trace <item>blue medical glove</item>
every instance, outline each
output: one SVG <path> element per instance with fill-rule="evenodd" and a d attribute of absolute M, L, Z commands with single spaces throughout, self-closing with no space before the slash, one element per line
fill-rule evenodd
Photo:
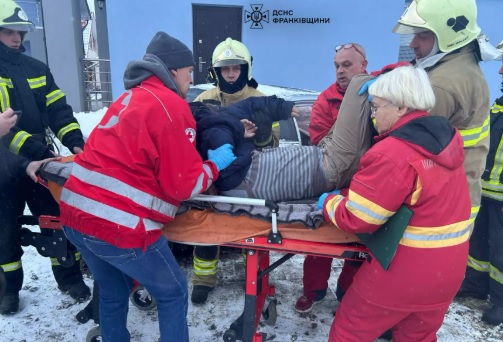
<path fill-rule="evenodd" d="M 338 189 L 322 194 L 319 198 L 317 207 L 321 210 L 322 208 L 323 210 L 323 205 L 325 201 L 326 198 L 329 194 L 338 195 L 340 194 L 340 190 Z"/>
<path fill-rule="evenodd" d="M 376 77 L 364 83 L 360 89 L 358 93 L 358 95 L 362 95 L 366 93 L 367 92 L 369 87 L 376 81 L 378 77 Z M 373 101 L 372 100 L 372 97 L 369 93 L 369 102 Z"/>
<path fill-rule="evenodd" d="M 208 150 L 208 160 L 210 160 L 216 164 L 218 170 L 220 171 L 224 169 L 230 165 L 236 158 L 232 150 L 234 148 L 229 144 L 225 144 L 214 150 Z"/>

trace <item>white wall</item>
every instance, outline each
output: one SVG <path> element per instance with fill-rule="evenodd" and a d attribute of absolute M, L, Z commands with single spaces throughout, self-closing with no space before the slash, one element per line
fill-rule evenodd
<path fill-rule="evenodd" d="M 322 90 L 336 80 L 333 64 L 333 47 L 340 43 L 357 42 L 363 45 L 367 51 L 369 63 L 369 71 L 379 69 L 384 65 L 397 61 L 399 44 L 399 36 L 390 31 L 404 10 L 404 0 L 318 0 L 302 1 L 280 0 L 263 0 L 262 12 L 269 10 L 269 23 L 262 22 L 263 30 L 250 29 L 250 23 L 243 22 L 243 41 L 249 49 L 254 58 L 253 75 L 259 83 L 280 85 L 318 90 Z M 114 98 L 120 95 L 123 89 L 122 78 L 125 67 L 130 60 L 141 58 L 151 37 L 159 30 L 165 31 L 192 47 L 192 2 L 188 0 L 167 1 L 163 0 L 138 1 L 134 0 L 122 0 L 120 1 L 106 1 Z M 503 0 L 479 0 L 479 24 L 495 44 L 503 39 L 503 21 L 500 16 L 503 11 Z M 305 24 L 273 23 L 273 10 L 291 11 L 291 18 L 329 18 L 330 24 Z M 497 73 L 500 65 L 497 61 L 482 65 L 491 89 L 491 98 L 498 97 L 501 78 Z M 257 4 L 258 1 L 219 0 L 218 5 L 243 5 L 243 10 L 251 11 L 250 4 Z M 196 4 L 216 4 L 214 0 L 198 0 Z"/>

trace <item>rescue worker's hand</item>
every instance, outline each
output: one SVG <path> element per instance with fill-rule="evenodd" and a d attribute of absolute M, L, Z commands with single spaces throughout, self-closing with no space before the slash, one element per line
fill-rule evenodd
<path fill-rule="evenodd" d="M 14 115 L 14 111 L 10 108 L 6 108 L 5 112 L 0 113 L 0 137 L 1 137 L 7 134 L 10 130 L 16 123 L 17 119 L 17 115 Z"/>
<path fill-rule="evenodd" d="M 319 197 L 318 203 L 317 205 L 318 209 L 322 210 L 323 208 L 324 203 L 328 195 L 339 195 L 341 190 L 337 189 L 330 192 L 324 193 Z"/>
<path fill-rule="evenodd" d="M 36 183 L 38 182 L 36 173 L 44 163 L 52 161 L 60 160 L 62 158 L 48 158 L 43 160 L 30 162 L 28 165 L 26 169 L 26 174 Z"/>
<path fill-rule="evenodd" d="M 254 136 L 257 129 L 256 125 L 254 123 L 247 119 L 241 119 L 243 120 L 239 120 L 243 123 L 245 129 L 244 136 L 246 138 L 250 138 Z"/>
<path fill-rule="evenodd" d="M 379 78 L 377 77 L 374 78 L 364 83 L 360 89 L 358 93 L 358 95 L 362 95 L 368 92 L 368 88 Z M 373 101 L 372 100 L 372 96 L 370 94 L 369 96 L 369 102 Z"/>
<path fill-rule="evenodd" d="M 300 109 L 298 107 L 294 106 L 292 109 L 291 114 L 292 117 L 298 117 L 300 113 Z"/>
<path fill-rule="evenodd" d="M 83 151 L 81 148 L 76 146 L 76 147 L 73 148 L 73 153 L 76 154 L 82 153 Z"/>
<path fill-rule="evenodd" d="M 219 171 L 223 170 L 231 164 L 236 158 L 232 150 L 233 149 L 232 145 L 228 144 L 224 144 L 215 150 L 208 150 L 208 160 L 212 161 L 216 166 Z"/>

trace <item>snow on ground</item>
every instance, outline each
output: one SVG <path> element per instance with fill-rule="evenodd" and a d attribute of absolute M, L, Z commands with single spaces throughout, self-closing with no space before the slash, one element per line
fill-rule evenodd
<path fill-rule="evenodd" d="M 23 288 L 20 294 L 20 311 L 14 316 L 0 316 L 0 341 L 27 342 L 64 342 L 85 341 L 89 330 L 96 326 L 92 320 L 84 324 L 78 323 L 74 316 L 88 303 L 77 303 L 72 298 L 58 290 L 50 269 L 50 261 L 37 253 L 33 246 L 24 247 L 25 253 L 23 260 L 25 279 Z M 297 297 L 301 295 L 303 255 L 296 255 L 271 273 L 269 282 L 276 286 L 276 293 L 278 318 L 274 325 L 260 324 L 258 331 L 268 333 L 265 341 L 286 342 L 322 342 L 326 341 L 335 310 L 338 304 L 334 294 L 337 277 L 340 271 L 341 262 L 337 260 L 333 262 L 333 270 L 329 283 L 330 290 L 325 300 L 317 305 L 311 313 L 301 315 L 292 310 Z M 240 251 L 228 249 L 223 252 L 220 262 L 219 281 L 217 288 L 211 292 L 207 304 L 203 306 L 194 306 L 189 300 L 188 322 L 191 341 L 200 342 L 223 341 L 222 337 L 224 332 L 243 310 L 245 273 Z M 503 340 L 503 325 L 492 327 L 479 321 L 482 311 L 489 306 L 486 301 L 472 300 L 459 300 L 451 305 L 441 328 L 438 333 L 438 341 L 443 342 L 495 342 Z M 142 311 L 130 304 L 129 327 L 133 341 L 140 342 L 159 341 L 156 310 Z M 91 113 L 80 113 L 76 114 L 86 136 L 99 121 L 105 110 Z M 191 287 L 192 260 L 189 252 L 188 256 L 178 258 L 181 266 L 186 272 Z M 271 259 L 276 260 L 283 255 L 271 251 Z M 86 283 L 92 287 L 92 278 L 85 278 Z M 68 153 L 63 148 L 62 153 Z"/>

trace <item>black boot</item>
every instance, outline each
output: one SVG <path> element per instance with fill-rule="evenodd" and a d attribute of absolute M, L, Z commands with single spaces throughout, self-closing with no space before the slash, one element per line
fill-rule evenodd
<path fill-rule="evenodd" d="M 503 323 L 503 306 L 492 305 L 492 307 L 488 309 L 483 313 L 482 320 L 483 321 L 491 325 L 498 325 L 502 323 Z"/>
<path fill-rule="evenodd" d="M 14 293 L 10 294 L 5 294 L 0 304 L 0 314 L 3 315 L 11 315 L 17 313 L 19 309 L 19 294 L 17 293 Z"/>
<path fill-rule="evenodd" d="M 488 298 L 488 294 L 484 292 L 478 290 L 474 290 L 470 289 L 466 286 L 464 286 L 464 282 L 458 291 L 455 297 L 458 298 L 473 298 L 482 300 L 486 300 Z"/>
<path fill-rule="evenodd" d="M 197 304 L 204 304 L 207 300 L 209 292 L 213 290 L 213 287 L 210 287 L 202 285 L 194 285 L 192 290 L 191 299 L 192 303 Z"/>
<path fill-rule="evenodd" d="M 83 280 L 82 280 L 73 284 L 63 285 L 58 285 L 58 289 L 62 291 L 63 292 L 67 293 L 74 299 L 80 302 L 82 302 L 89 298 L 91 293 L 89 287 L 85 284 Z"/>

